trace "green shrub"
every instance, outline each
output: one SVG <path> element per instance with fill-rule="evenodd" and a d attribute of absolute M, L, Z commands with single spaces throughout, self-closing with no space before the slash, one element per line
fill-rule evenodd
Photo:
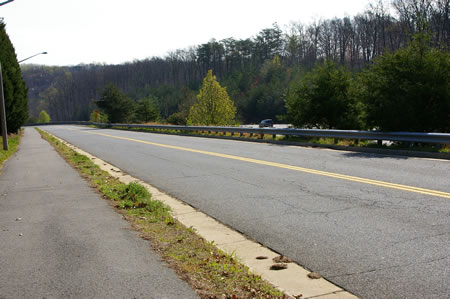
<path fill-rule="evenodd" d="M 42 110 L 39 115 L 38 122 L 39 123 L 49 123 L 51 119 L 50 118 L 50 117 L 46 111 L 44 110 Z"/>

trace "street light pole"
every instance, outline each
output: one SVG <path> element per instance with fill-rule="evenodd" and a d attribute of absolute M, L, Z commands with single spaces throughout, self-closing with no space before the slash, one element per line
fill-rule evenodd
<path fill-rule="evenodd" d="M 45 54 L 47 54 L 46 50 L 45 52 L 38 53 L 29 57 L 26 58 L 22 60 L 18 61 L 18 63 L 22 63 L 22 62 L 34 57 L 38 55 Z"/>
<path fill-rule="evenodd" d="M 6 119 L 6 111 L 4 95 L 3 82 L 2 76 L 1 63 L 0 64 L 0 114 L 2 131 L 3 147 L 4 150 L 8 150 L 7 128 Z M 17 62 L 20 63 L 35 56 L 42 54 L 47 54 L 47 52 L 43 52 L 36 54 L 20 61 Z M 0 3 L 0 6 L 13 2 L 15 0 L 8 0 Z"/>
<path fill-rule="evenodd" d="M 8 150 L 7 128 L 6 119 L 6 111 L 4 95 L 3 86 L 2 72 L 1 67 L 1 62 L 0 65 L 0 110 L 1 124 L 2 130 L 3 148 L 5 151 Z M 41 52 L 19 61 L 17 62 L 20 63 L 41 54 L 47 54 L 47 52 Z M 4 3 L 0 3 L 0 6 L 4 4 L 6 4 L 6 2 Z"/>
<path fill-rule="evenodd" d="M 1 66 L 1 62 L 0 64 L 0 111 L 1 121 L 2 133 L 3 145 L 3 149 L 7 151 L 9 147 L 8 146 L 7 132 L 6 121 L 5 102 L 4 98 L 3 83 Z M 2 6 L 9 3 L 15 1 L 13 0 L 8 0 L 1 3 L 0 2 L 0 6 Z"/>
<path fill-rule="evenodd" d="M 1 3 L 0 2 L 0 6 L 2 6 L 9 3 L 15 1 L 13 0 L 7 0 L 9 1 L 5 1 Z"/>
<path fill-rule="evenodd" d="M 1 125 L 2 129 L 3 148 L 6 152 L 9 148 L 8 145 L 7 132 L 6 119 L 5 104 L 3 86 L 2 72 L 1 67 L 1 62 L 0 65 L 0 98 L 1 96 L 0 103 Z"/>
<path fill-rule="evenodd" d="M 6 111 L 4 95 L 3 86 L 2 72 L 1 67 L 1 62 L 0 65 L 0 110 L 1 124 L 2 130 L 3 148 L 6 152 L 8 149 L 7 129 L 6 116 Z M 41 54 L 47 54 L 47 52 L 41 52 L 17 62 L 20 63 Z M 0 6 L 4 4 L 7 4 L 5 3 L 0 3 Z M 12 0 L 8 2 L 12 2 L 14 0 Z"/>

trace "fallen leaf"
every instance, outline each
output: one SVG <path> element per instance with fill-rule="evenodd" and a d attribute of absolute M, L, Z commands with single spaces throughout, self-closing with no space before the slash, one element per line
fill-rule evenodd
<path fill-rule="evenodd" d="M 288 267 L 288 265 L 283 263 L 276 263 L 278 264 L 273 264 L 270 268 L 270 270 L 280 270 L 287 269 Z"/>
<path fill-rule="evenodd" d="M 311 279 L 319 279 L 323 277 L 318 273 L 316 272 L 310 272 L 312 273 L 308 273 L 307 276 Z"/>
<path fill-rule="evenodd" d="M 281 255 L 279 256 L 278 256 L 274 258 L 273 257 L 273 262 L 278 263 L 291 263 L 293 262 L 292 259 L 289 258 L 285 256 Z"/>

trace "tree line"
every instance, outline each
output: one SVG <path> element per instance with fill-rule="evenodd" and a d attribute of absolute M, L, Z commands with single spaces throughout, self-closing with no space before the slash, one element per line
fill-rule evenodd
<path fill-rule="evenodd" d="M 142 111 L 134 106 L 146 102 L 149 110 L 155 109 L 152 118 L 184 125 L 189 119 L 190 110 L 197 100 L 203 80 L 210 69 L 236 105 L 236 122 L 254 123 L 266 118 L 282 121 L 289 120 L 299 126 L 346 128 L 388 128 L 392 130 L 448 130 L 448 125 L 408 125 L 412 122 L 425 123 L 429 116 L 416 116 L 408 106 L 413 103 L 439 113 L 440 124 L 449 118 L 447 106 L 438 106 L 438 102 L 448 103 L 448 80 L 445 71 L 439 71 L 448 61 L 449 29 L 449 2 L 441 0 L 393 0 L 388 4 L 382 1 L 374 1 L 368 10 L 353 17 L 338 18 L 317 21 L 310 24 L 292 23 L 283 30 L 276 24 L 259 32 L 256 36 L 246 39 L 229 38 L 220 41 L 212 40 L 204 44 L 171 52 L 165 58 L 157 57 L 116 65 L 82 65 L 71 67 L 51 67 L 28 65 L 22 67 L 24 78 L 29 87 L 30 109 L 31 115 L 36 117 L 41 110 L 47 110 L 53 120 L 88 120 L 93 112 L 100 107 L 98 101 L 108 84 L 112 84 L 129 98 L 134 111 Z M 381 95 L 376 97 L 372 92 L 381 92 L 380 86 L 389 82 L 396 82 L 396 76 L 408 76 L 410 71 L 411 78 L 404 78 L 403 88 L 412 90 L 405 93 L 389 89 L 396 97 Z M 418 62 L 407 71 L 402 72 L 396 62 L 402 61 L 402 57 L 414 56 L 415 51 L 421 51 Z M 327 78 L 324 93 L 314 98 L 314 91 L 309 87 L 320 83 L 321 76 Z M 426 90 L 439 94 L 440 99 L 427 104 L 421 103 L 429 95 L 416 86 L 427 85 Z M 336 114 L 335 118 L 342 118 L 339 122 L 325 122 L 322 112 L 329 110 Z M 398 118 L 398 121 L 390 121 L 389 125 L 377 123 L 374 118 Z M 376 108 L 385 106 L 390 100 L 398 103 L 388 112 Z M 142 116 L 131 113 L 128 121 L 145 121 Z M 324 103 L 321 112 L 318 98 L 330 100 Z M 341 95 L 326 94 L 334 90 L 343 90 Z M 432 85 L 427 79 L 442 83 L 440 87 Z M 386 77 L 384 82 L 378 80 L 380 74 Z M 399 119 L 409 113 L 408 121 Z M 439 78 L 427 72 L 437 71 Z M 425 76 L 423 82 L 412 79 Z M 343 112 L 342 107 L 350 107 L 350 111 Z M 312 119 L 304 120 L 304 115 L 310 115 Z M 305 93 L 310 97 L 309 103 L 305 98 Z"/>

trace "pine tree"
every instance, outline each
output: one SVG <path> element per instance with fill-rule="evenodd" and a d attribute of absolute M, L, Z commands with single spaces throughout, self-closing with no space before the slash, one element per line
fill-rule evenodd
<path fill-rule="evenodd" d="M 323 63 L 316 66 L 311 72 L 304 76 L 299 82 L 293 83 L 288 91 L 286 99 L 286 105 L 288 113 L 288 121 L 298 127 L 316 127 L 330 129 L 360 129 L 363 125 L 360 119 L 361 109 L 361 105 L 354 97 L 350 96 L 351 77 L 351 73 L 345 71 L 343 67 L 339 67 L 333 62 L 328 60 Z"/>
<path fill-rule="evenodd" d="M 159 119 L 160 115 L 159 110 L 156 104 L 158 99 L 154 98 L 143 98 L 137 102 L 136 116 L 136 120 L 139 122 L 144 122 L 155 121 Z"/>
<path fill-rule="evenodd" d="M 229 97 L 226 89 L 220 86 L 212 72 L 210 69 L 203 81 L 203 83 L 200 92 L 197 96 L 197 102 L 190 109 L 187 121 L 188 125 L 217 125 L 222 126 L 231 125 L 235 123 L 236 108 L 233 102 Z"/>
<path fill-rule="evenodd" d="M 115 85 L 109 82 L 105 87 L 101 94 L 101 96 L 99 100 L 95 102 L 98 107 L 104 111 L 108 118 L 111 123 L 125 123 L 132 119 L 133 115 L 135 111 L 135 103 L 131 99 L 121 92 L 121 90 Z"/>
<path fill-rule="evenodd" d="M 16 133 L 28 118 L 28 104 L 27 89 L 24 81 L 22 78 L 21 70 L 17 60 L 15 50 L 6 32 L 4 23 L 0 21 L 0 59 L 2 72 L 6 115 L 8 133 Z"/>
<path fill-rule="evenodd" d="M 366 104 L 368 121 L 370 125 L 384 131 L 450 132 L 450 89 L 449 85 L 450 71 L 450 55 L 448 51 L 440 51 L 429 47 L 431 36 L 421 33 L 416 35 L 408 47 L 378 58 L 373 65 L 359 77 L 363 87 L 360 92 L 360 96 Z"/>

